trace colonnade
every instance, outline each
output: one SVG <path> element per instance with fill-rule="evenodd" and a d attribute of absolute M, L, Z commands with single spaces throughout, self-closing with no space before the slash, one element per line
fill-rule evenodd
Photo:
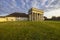
<path fill-rule="evenodd" d="M 43 16 L 43 14 L 35 13 L 31 13 L 29 16 L 29 20 L 32 21 L 37 21 L 42 20 Z"/>

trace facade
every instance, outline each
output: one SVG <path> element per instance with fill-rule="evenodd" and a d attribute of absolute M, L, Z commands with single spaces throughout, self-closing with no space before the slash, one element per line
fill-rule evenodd
<path fill-rule="evenodd" d="M 41 10 L 35 8 L 31 8 L 28 13 L 29 13 L 29 21 L 43 21 L 44 20 L 43 13 L 45 13 Z"/>
<path fill-rule="evenodd" d="M 0 22 L 5 22 L 6 21 L 5 17 L 1 16 L 0 17 Z"/>
<path fill-rule="evenodd" d="M 0 17 L 0 22 L 12 21 L 24 21 L 28 20 L 28 15 L 24 13 L 15 13 L 17 12 L 13 13 L 3 17 Z"/>
<path fill-rule="evenodd" d="M 3 17 L 4 16 L 0 17 L 0 22 L 11 21 L 28 21 L 26 20 L 33 21 L 43 21 L 44 20 L 43 13 L 45 13 L 41 10 L 35 8 L 31 8 L 28 12 L 28 14 L 15 12 L 15 13 L 10 14 Z"/>
<path fill-rule="evenodd" d="M 6 16 L 7 21 L 24 21 L 28 20 L 28 15 L 24 13 L 20 13 L 14 12 L 16 13 L 13 13 L 9 15 Z"/>

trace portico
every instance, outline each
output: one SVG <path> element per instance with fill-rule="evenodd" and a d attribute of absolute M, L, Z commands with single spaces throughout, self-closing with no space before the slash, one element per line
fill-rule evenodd
<path fill-rule="evenodd" d="M 29 13 L 29 20 L 32 21 L 39 21 L 42 20 L 40 21 L 44 20 L 43 17 L 43 11 L 41 10 L 39 10 L 35 8 L 31 8 L 28 13 Z"/>

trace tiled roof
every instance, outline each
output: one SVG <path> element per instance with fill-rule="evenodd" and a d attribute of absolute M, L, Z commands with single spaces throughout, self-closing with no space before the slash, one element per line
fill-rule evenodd
<path fill-rule="evenodd" d="M 22 13 L 15 12 L 15 13 L 10 14 L 5 17 L 28 17 L 28 14 Z"/>
<path fill-rule="evenodd" d="M 5 18 L 5 16 L 0 16 L 0 18 Z"/>

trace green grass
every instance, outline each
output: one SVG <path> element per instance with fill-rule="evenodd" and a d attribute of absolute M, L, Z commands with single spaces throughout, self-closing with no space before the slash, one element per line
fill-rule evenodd
<path fill-rule="evenodd" d="M 60 21 L 46 21 L 38 22 L 24 21 L 18 21 L 16 22 L 1 22 L 0 25 L 0 40 L 60 40 Z"/>

